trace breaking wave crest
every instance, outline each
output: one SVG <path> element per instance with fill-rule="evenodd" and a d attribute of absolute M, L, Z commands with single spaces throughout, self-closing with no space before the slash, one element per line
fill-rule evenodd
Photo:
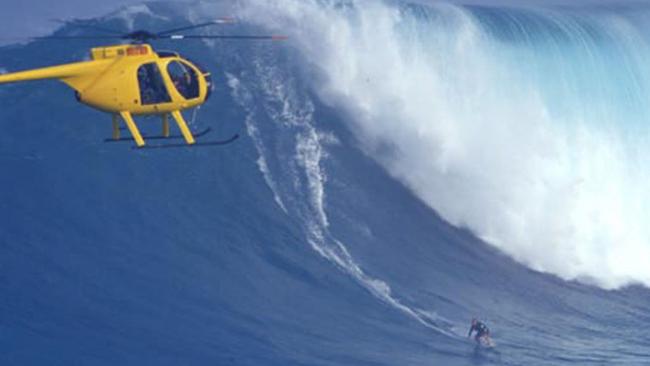
<path fill-rule="evenodd" d="M 394 2 L 285 0 L 274 2 L 247 0 L 239 15 L 254 23 L 288 33 L 301 58 L 301 67 L 315 74 L 312 88 L 323 101 L 347 113 L 351 130 L 363 141 L 363 149 L 451 223 L 472 230 L 476 235 L 534 269 L 613 288 L 637 282 L 650 286 L 650 269 L 644 261 L 650 257 L 650 231 L 646 225 L 649 215 L 650 195 L 647 191 L 650 129 L 647 124 L 650 77 L 645 62 L 650 54 L 648 44 L 634 15 L 591 12 L 576 14 L 538 9 L 472 8 L 444 4 L 425 6 Z"/>

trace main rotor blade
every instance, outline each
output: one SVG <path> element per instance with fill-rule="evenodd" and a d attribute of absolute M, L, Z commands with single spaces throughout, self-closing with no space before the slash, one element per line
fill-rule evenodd
<path fill-rule="evenodd" d="M 44 36 L 42 37 L 31 37 L 31 39 L 38 40 L 56 40 L 77 39 L 123 39 L 122 37 L 118 36 Z"/>
<path fill-rule="evenodd" d="M 50 19 L 51 21 L 59 23 L 64 25 L 68 25 L 74 27 L 92 29 L 103 32 L 107 33 L 111 33 L 116 35 L 120 35 L 124 33 L 123 31 L 116 30 L 88 24 L 81 24 L 77 23 L 74 21 L 68 21 L 60 19 Z"/>
<path fill-rule="evenodd" d="M 165 35 L 159 37 L 162 39 L 170 39 L 174 40 L 191 39 L 219 39 L 242 40 L 285 40 L 289 38 L 285 36 L 275 35 L 266 36 L 252 35 Z"/>
<path fill-rule="evenodd" d="M 209 22 L 188 26 L 167 30 L 156 33 L 158 36 L 169 35 L 167 34 L 193 29 L 205 27 L 212 25 L 223 24 L 227 24 L 234 23 L 236 19 L 232 18 L 225 17 L 223 18 L 219 18 L 216 20 Z"/>

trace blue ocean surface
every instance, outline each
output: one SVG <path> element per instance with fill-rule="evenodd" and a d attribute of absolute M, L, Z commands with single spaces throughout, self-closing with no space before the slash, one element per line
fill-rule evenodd
<path fill-rule="evenodd" d="M 156 50 L 172 49 L 211 70 L 216 88 L 210 100 L 195 113 L 185 112 L 193 130 L 213 129 L 205 140 L 241 137 L 230 145 L 193 148 L 139 150 L 126 143 L 104 143 L 111 133 L 110 116 L 76 103 L 73 90 L 54 80 L 0 86 L 0 365 L 650 365 L 650 239 L 649 146 L 650 48 L 647 6 L 535 7 L 483 6 L 425 2 L 343 0 L 247 0 L 187 3 L 151 2 L 120 9 L 101 18 L 70 22 L 56 31 L 55 35 L 93 35 L 90 25 L 127 31 L 137 29 L 161 30 L 199 23 L 225 15 L 237 17 L 237 24 L 198 30 L 193 34 L 281 34 L 290 37 L 284 42 L 158 41 Z M 83 60 L 98 41 L 80 39 L 70 42 L 36 41 L 0 47 L 0 71 L 13 71 Z M 466 336 L 473 316 L 489 325 L 496 347 L 480 348 Z M 139 117 L 139 125 L 148 136 L 160 133 L 159 119 Z"/>

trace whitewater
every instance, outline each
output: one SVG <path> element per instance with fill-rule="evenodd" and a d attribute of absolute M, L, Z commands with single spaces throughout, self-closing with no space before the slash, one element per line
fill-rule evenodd
<path fill-rule="evenodd" d="M 620 13 L 591 10 L 571 10 L 464 7 L 448 4 L 423 5 L 397 2 L 355 1 L 312 2 L 308 1 L 246 2 L 241 15 L 246 19 L 289 34 L 299 56 L 315 76 L 312 88 L 330 105 L 347 111 L 349 123 L 365 151 L 453 225 L 470 229 L 476 235 L 534 269 L 611 288 L 637 283 L 650 284 L 650 233 L 646 225 L 650 196 L 645 188 L 648 182 L 649 135 L 647 102 L 650 79 L 645 62 L 649 51 L 647 38 L 637 13 Z"/>

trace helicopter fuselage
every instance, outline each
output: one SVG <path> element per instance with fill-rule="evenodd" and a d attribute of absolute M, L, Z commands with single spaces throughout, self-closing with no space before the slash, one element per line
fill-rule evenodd
<path fill-rule="evenodd" d="M 0 75 L 0 83 L 45 79 L 59 79 L 75 90 L 79 101 L 97 109 L 111 113 L 129 112 L 135 115 L 161 114 L 195 107 L 204 103 L 209 95 L 212 88 L 210 74 L 175 53 L 164 53 L 162 57 L 147 44 L 123 45 L 93 48 L 91 52 L 92 60 L 8 74 Z"/>
<path fill-rule="evenodd" d="M 91 53 L 91 60 L 0 75 L 0 84 L 5 83 L 45 79 L 57 79 L 65 83 L 75 90 L 78 101 L 92 107 L 113 114 L 114 137 L 119 138 L 119 133 L 117 116 L 121 116 L 129 128 L 138 146 L 143 146 L 144 142 L 131 115 L 161 115 L 163 119 L 165 135 L 170 133 L 167 120 L 169 113 L 176 121 L 188 144 L 193 144 L 194 140 L 180 111 L 201 105 L 207 100 L 213 87 L 210 74 L 189 61 L 172 52 L 156 53 L 149 44 L 134 44 L 92 48 Z"/>

